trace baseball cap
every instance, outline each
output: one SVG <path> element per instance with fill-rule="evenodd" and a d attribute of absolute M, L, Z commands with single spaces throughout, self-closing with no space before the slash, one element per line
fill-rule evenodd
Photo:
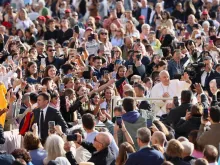
<path fill-rule="evenodd" d="M 202 13 L 202 15 L 208 15 L 208 11 L 206 10 L 205 9 Z"/>
<path fill-rule="evenodd" d="M 70 9 L 66 9 L 65 12 L 66 13 L 71 13 L 71 10 Z"/>
<path fill-rule="evenodd" d="M 145 16 L 141 15 L 140 17 L 139 15 L 139 21 L 141 19 L 145 20 Z"/>
<path fill-rule="evenodd" d="M 46 22 L 46 18 L 43 16 L 39 16 L 37 19 L 42 21 L 45 22 Z"/>

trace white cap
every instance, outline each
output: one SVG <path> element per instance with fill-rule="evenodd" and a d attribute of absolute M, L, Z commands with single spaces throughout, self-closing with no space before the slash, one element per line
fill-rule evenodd
<path fill-rule="evenodd" d="M 207 3 L 212 3 L 214 1 L 212 0 L 207 0 Z"/>
<path fill-rule="evenodd" d="M 201 34 L 197 34 L 196 33 L 195 38 L 197 38 L 201 37 Z"/>

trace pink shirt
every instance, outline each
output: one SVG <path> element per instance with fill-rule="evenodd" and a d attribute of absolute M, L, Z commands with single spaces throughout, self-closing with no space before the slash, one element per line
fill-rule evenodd
<path fill-rule="evenodd" d="M 194 149 L 192 156 L 194 156 L 196 158 L 203 158 L 203 153 L 199 151 L 195 150 Z"/>

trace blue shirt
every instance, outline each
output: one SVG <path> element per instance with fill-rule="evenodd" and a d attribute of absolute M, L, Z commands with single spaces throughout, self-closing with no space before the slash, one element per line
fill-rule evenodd
<path fill-rule="evenodd" d="M 39 149 L 29 151 L 30 155 L 32 159 L 32 163 L 35 165 L 43 165 L 43 161 L 46 157 L 47 156 L 47 152 L 44 150 L 39 148 Z"/>
<path fill-rule="evenodd" d="M 146 8 L 141 8 L 141 15 L 145 16 L 145 21 L 147 24 L 148 20 L 147 22 L 148 15 L 147 17 L 148 13 L 148 7 L 144 7 Z"/>

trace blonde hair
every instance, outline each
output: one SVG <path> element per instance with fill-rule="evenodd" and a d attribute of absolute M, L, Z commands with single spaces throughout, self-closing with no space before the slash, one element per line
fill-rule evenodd
<path fill-rule="evenodd" d="M 132 34 L 136 29 L 135 26 L 131 20 L 129 20 L 125 23 L 130 23 L 132 27 L 131 26 L 131 30 Z M 128 33 L 127 24 L 125 28 L 126 30 L 126 35 Z"/>
<path fill-rule="evenodd" d="M 177 157 L 181 158 L 184 150 L 184 148 L 180 141 L 176 140 L 177 139 L 173 139 L 169 141 L 167 147 L 166 154 L 171 157 Z"/>
<path fill-rule="evenodd" d="M 25 18 L 24 17 L 25 21 L 28 17 L 27 13 L 25 9 L 21 8 L 18 13 L 18 19 L 21 20 L 22 20 L 20 14 L 22 12 L 24 12 Z"/>
<path fill-rule="evenodd" d="M 47 154 L 46 161 L 49 162 L 50 160 L 54 160 L 58 157 L 64 157 L 66 152 L 65 153 L 64 147 L 64 143 L 63 139 L 59 136 L 55 134 L 48 136 L 47 140 L 46 141 L 45 148 L 47 152 Z"/>

